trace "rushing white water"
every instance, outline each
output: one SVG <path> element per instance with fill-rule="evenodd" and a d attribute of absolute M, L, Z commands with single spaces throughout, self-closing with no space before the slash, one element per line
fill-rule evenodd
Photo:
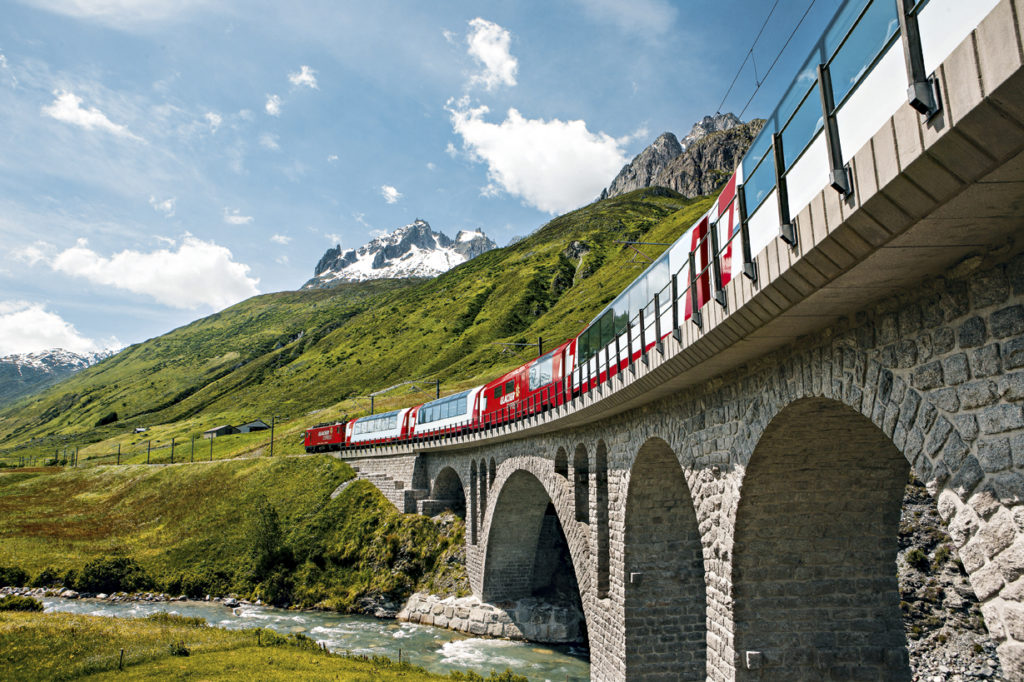
<path fill-rule="evenodd" d="M 144 617 L 152 613 L 163 612 L 202 617 L 212 625 L 229 629 L 263 627 L 283 633 L 301 633 L 325 644 L 331 651 L 356 655 L 381 655 L 404 660 L 438 673 L 472 670 L 487 675 L 489 671 L 509 669 L 534 681 L 589 680 L 589 664 L 584 650 L 566 647 L 552 647 L 502 640 L 477 638 L 438 628 L 394 621 L 314 611 L 291 611 L 269 607 L 245 605 L 230 609 L 216 602 L 112 602 L 90 599 L 72 600 L 46 597 L 43 601 L 47 612 L 59 611 L 111 617 Z"/>

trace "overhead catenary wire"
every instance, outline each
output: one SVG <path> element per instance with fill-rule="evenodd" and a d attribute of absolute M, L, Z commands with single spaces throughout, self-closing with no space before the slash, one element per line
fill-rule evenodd
<path fill-rule="evenodd" d="M 753 57 L 753 50 L 767 25 L 776 8 L 780 0 L 775 0 L 770 10 L 746 54 L 744 59 L 733 78 L 716 111 L 720 112 L 722 107 L 727 99 L 747 62 Z M 757 80 L 756 73 L 756 63 L 755 66 L 755 81 Z"/>
<path fill-rule="evenodd" d="M 796 33 L 799 29 L 815 4 L 817 0 L 811 0 L 804 12 L 775 56 L 765 73 L 761 76 L 755 73 L 755 87 L 738 115 L 741 119 L 764 83 L 788 47 Z M 752 44 L 744 60 L 740 66 L 718 108 L 720 112 L 747 62 L 753 58 L 753 51 L 778 3 L 776 0 L 768 14 Z"/>

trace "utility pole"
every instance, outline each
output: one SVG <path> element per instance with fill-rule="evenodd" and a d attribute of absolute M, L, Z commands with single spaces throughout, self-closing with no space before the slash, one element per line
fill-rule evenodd
<path fill-rule="evenodd" d="M 147 464 L 150 464 L 151 442 L 151 440 L 147 440 Z"/>
<path fill-rule="evenodd" d="M 194 434 L 191 438 L 191 443 L 190 462 L 194 462 L 195 441 L 195 437 Z"/>
<path fill-rule="evenodd" d="M 213 441 L 214 437 L 211 433 L 210 442 L 210 449 L 209 458 L 212 463 L 213 460 L 213 447 L 214 443 Z"/>
<path fill-rule="evenodd" d="M 173 436 L 172 439 L 171 448 L 170 463 L 173 464 L 174 462 L 175 439 Z"/>
<path fill-rule="evenodd" d="M 275 415 L 272 417 L 271 430 L 270 452 L 269 456 L 273 457 L 274 443 L 274 434 L 276 421 L 283 418 L 279 415 Z"/>
<path fill-rule="evenodd" d="M 435 399 L 439 399 L 440 397 L 440 380 L 439 378 L 435 380 Z"/>
<path fill-rule="evenodd" d="M 120 464 L 121 452 L 121 445 L 119 442 L 117 452 L 117 462 L 118 466 Z"/>

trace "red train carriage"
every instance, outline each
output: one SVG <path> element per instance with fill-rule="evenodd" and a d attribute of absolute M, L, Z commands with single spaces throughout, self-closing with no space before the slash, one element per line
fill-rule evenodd
<path fill-rule="evenodd" d="M 485 426 L 500 424 L 544 411 L 549 408 L 563 403 L 566 399 L 564 378 L 571 369 L 575 352 L 573 339 L 545 354 L 485 385 L 481 394 L 480 407 L 480 423 Z"/>

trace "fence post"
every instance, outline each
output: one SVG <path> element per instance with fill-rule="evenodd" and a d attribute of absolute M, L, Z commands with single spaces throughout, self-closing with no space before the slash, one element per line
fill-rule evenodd
<path fill-rule="evenodd" d="M 194 462 L 195 439 L 195 438 L 194 434 L 191 438 L 191 443 L 190 462 Z"/>
<path fill-rule="evenodd" d="M 172 437 L 171 450 L 170 459 L 170 463 L 173 464 L 174 462 L 175 437 Z"/>
<path fill-rule="evenodd" d="M 213 460 L 213 444 L 214 446 L 213 438 L 214 438 L 212 434 L 211 433 L 210 442 L 210 451 L 209 458 L 212 463 Z"/>
<path fill-rule="evenodd" d="M 654 297 L 655 320 L 654 322 L 656 339 L 655 342 L 655 347 L 659 353 L 663 354 L 664 350 L 661 331 L 661 317 L 660 292 L 655 292 Z"/>
<path fill-rule="evenodd" d="M 120 464 L 121 450 L 121 445 L 119 442 L 118 446 L 117 455 L 117 462 L 118 466 Z"/>
<path fill-rule="evenodd" d="M 151 440 L 147 440 L 147 464 L 150 464 L 151 444 Z"/>

